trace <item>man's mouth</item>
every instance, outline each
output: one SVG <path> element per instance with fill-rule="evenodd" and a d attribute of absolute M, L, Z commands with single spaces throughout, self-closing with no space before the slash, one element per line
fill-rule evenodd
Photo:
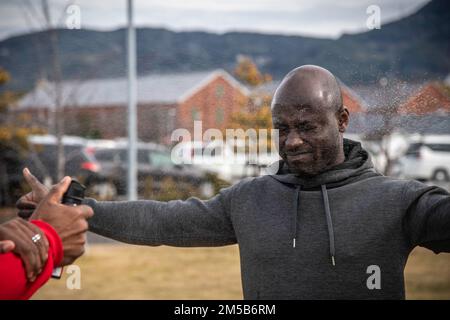
<path fill-rule="evenodd" d="M 299 162 L 300 163 L 307 163 L 313 160 L 312 152 L 300 151 L 302 152 L 293 152 L 287 153 L 287 158 L 288 162 L 293 163 Z"/>
<path fill-rule="evenodd" d="M 302 155 L 304 155 L 312 153 L 311 151 L 298 151 L 294 152 L 289 152 L 285 154 L 289 157 L 296 157 Z"/>

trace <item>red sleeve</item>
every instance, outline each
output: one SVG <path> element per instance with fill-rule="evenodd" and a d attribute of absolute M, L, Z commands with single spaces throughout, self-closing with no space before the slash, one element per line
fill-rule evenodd
<path fill-rule="evenodd" d="M 63 247 L 61 239 L 53 228 L 48 224 L 39 220 L 30 221 L 40 228 L 45 234 L 49 242 L 49 246 L 48 259 L 43 271 L 39 274 L 34 282 L 28 282 L 24 266 L 23 266 L 21 258 L 13 253 L 0 254 L 0 300 L 10 299 L 13 300 L 23 300 L 28 299 L 42 286 L 46 283 L 51 276 L 53 268 L 61 263 L 63 256 Z"/>

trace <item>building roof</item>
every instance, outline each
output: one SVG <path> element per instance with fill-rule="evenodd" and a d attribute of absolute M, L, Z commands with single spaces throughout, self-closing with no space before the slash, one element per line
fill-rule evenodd
<path fill-rule="evenodd" d="M 437 113 L 430 113 L 422 116 L 418 115 L 402 115 L 398 116 L 398 123 L 397 127 L 404 131 L 408 133 L 433 134 L 438 135 L 450 135 L 450 116 Z"/>
<path fill-rule="evenodd" d="M 448 74 L 444 80 L 445 85 L 450 86 L 450 74 Z"/>
<path fill-rule="evenodd" d="M 442 113 L 450 112 L 450 89 L 446 88 L 443 83 L 432 82 L 425 85 L 412 95 L 406 102 L 401 105 L 399 109 L 399 113 L 408 114 L 418 114 L 418 115 L 436 112 L 444 112 Z"/>
<path fill-rule="evenodd" d="M 272 80 L 252 88 L 251 93 L 256 96 L 261 95 L 273 96 L 274 95 L 276 90 L 280 84 L 282 80 Z"/>
<path fill-rule="evenodd" d="M 395 115 L 391 120 L 391 125 L 400 131 L 410 134 L 416 133 L 423 134 L 450 135 L 450 117 L 447 115 L 443 115 L 439 113 L 431 113 L 424 115 L 416 115 L 412 114 L 404 115 Z M 366 135 L 370 135 L 378 131 L 383 128 L 385 119 L 382 115 L 374 113 L 361 113 L 357 114 L 351 114 L 350 119 L 349 126 L 346 132 L 351 133 L 356 133 Z"/>
<path fill-rule="evenodd" d="M 423 84 L 421 83 L 408 83 L 395 80 L 392 80 L 384 85 L 376 84 L 368 85 L 352 86 L 353 91 L 357 93 L 359 97 L 363 100 L 367 110 L 391 107 L 398 107 L 408 99 L 413 93 L 422 88 Z"/>
<path fill-rule="evenodd" d="M 204 86 L 217 77 L 220 76 L 227 80 L 232 86 L 239 90 L 244 94 L 248 94 L 248 90 L 224 70 L 220 69 L 199 72 L 167 74 L 155 74 L 139 77 L 137 81 L 137 100 L 139 104 L 154 103 L 171 104 L 183 101 L 194 94 Z M 113 79 L 97 79 L 78 81 L 66 81 L 61 84 L 62 100 L 61 105 L 76 107 L 109 106 L 127 106 L 127 78 L 115 78 Z M 54 83 L 42 82 L 34 89 L 18 102 L 18 110 L 25 109 L 54 107 L 55 95 Z"/>
<path fill-rule="evenodd" d="M 344 107 L 345 105 L 351 113 L 355 113 L 364 112 L 367 110 L 367 106 L 365 102 L 356 91 L 346 85 L 339 79 L 338 80 L 339 84 L 341 88 L 342 95 Z"/>

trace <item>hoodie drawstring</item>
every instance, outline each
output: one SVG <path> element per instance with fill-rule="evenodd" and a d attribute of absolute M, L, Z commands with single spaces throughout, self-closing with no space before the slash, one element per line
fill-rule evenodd
<path fill-rule="evenodd" d="M 293 242 L 293 248 L 297 247 L 296 246 L 296 239 L 298 231 L 297 220 L 300 202 L 300 197 L 301 187 L 299 184 L 298 187 L 296 189 L 296 200 L 295 213 L 293 219 L 293 238 L 292 236 Z"/>
<path fill-rule="evenodd" d="M 335 248 L 334 231 L 332 221 L 328 195 L 326 185 L 321 185 L 321 188 L 324 205 L 326 217 L 329 239 L 329 248 L 332 265 L 335 266 Z M 296 239 L 298 231 L 298 227 L 297 222 L 298 214 L 300 203 L 301 186 L 299 184 L 296 190 L 296 198 L 295 213 L 293 219 L 293 237 L 292 235 L 293 243 L 293 248 L 297 247 L 296 246 Z"/>
<path fill-rule="evenodd" d="M 328 195 L 326 187 L 326 185 L 321 185 L 322 193 L 324 204 L 326 216 L 328 230 L 329 238 L 329 246 L 330 254 L 333 266 L 335 266 L 335 248 L 334 231 L 332 221 Z"/>

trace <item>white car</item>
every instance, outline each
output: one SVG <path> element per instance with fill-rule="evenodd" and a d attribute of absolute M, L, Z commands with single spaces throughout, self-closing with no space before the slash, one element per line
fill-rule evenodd
<path fill-rule="evenodd" d="M 220 179 L 233 183 L 242 178 L 250 176 L 257 176 L 261 174 L 261 169 L 277 159 L 269 153 L 267 154 L 254 154 L 250 155 L 245 149 L 245 144 L 240 141 L 234 141 L 235 145 L 221 141 L 214 141 L 206 143 L 196 141 L 194 142 L 182 142 L 173 147 L 171 155 L 172 161 L 176 164 L 189 164 L 198 167 L 205 171 L 217 174 Z"/>
<path fill-rule="evenodd" d="M 416 138 L 412 140 L 406 153 L 399 161 L 399 169 L 401 177 L 409 179 L 442 181 L 450 181 L 450 136 L 446 135 L 438 136 L 430 136 L 432 135 Z"/>

